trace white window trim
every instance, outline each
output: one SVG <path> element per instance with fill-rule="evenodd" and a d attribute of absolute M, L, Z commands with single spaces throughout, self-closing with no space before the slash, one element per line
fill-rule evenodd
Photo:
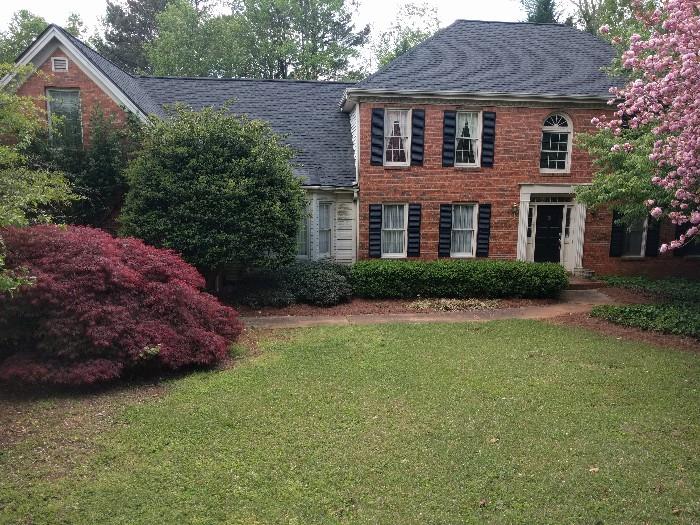
<path fill-rule="evenodd" d="M 462 203 L 456 203 L 452 204 L 452 213 L 454 216 L 454 210 L 455 206 L 462 206 L 473 205 L 473 221 L 474 227 L 473 229 L 474 233 L 471 253 L 453 252 L 452 247 L 452 232 L 454 231 L 451 224 L 450 233 L 450 258 L 474 258 L 476 253 L 477 238 L 478 232 L 478 210 L 479 206 L 478 203 L 470 202 L 464 202 Z"/>
<path fill-rule="evenodd" d="M 540 167 L 540 173 L 553 173 L 566 174 L 570 173 L 571 165 L 573 137 L 574 132 L 572 119 L 566 114 L 562 112 L 553 112 L 548 115 L 545 118 L 540 129 L 540 135 L 538 163 L 539 164 L 542 151 L 542 136 L 544 132 L 561 133 L 568 133 L 567 152 L 565 163 L 565 167 L 563 170 L 550 168 L 544 168 Z M 566 119 L 568 124 L 567 128 L 557 127 L 544 127 L 544 123 L 546 120 L 555 115 L 559 115 Z"/>
<path fill-rule="evenodd" d="M 52 119 L 51 108 L 50 92 L 62 91 L 65 92 L 78 92 L 78 111 L 80 118 L 80 124 L 81 142 L 84 142 L 84 128 L 83 124 L 82 101 L 82 91 L 78 88 L 56 88 L 50 87 L 45 89 L 47 112 L 47 121 L 48 125 L 49 139 L 51 138 Z"/>
<path fill-rule="evenodd" d="M 382 203 L 382 223 L 380 243 L 381 249 L 381 258 L 394 259 L 407 258 L 407 237 L 408 215 L 408 203 L 392 202 L 387 203 Z M 396 206 L 400 205 L 404 207 L 403 236 L 403 251 L 401 254 L 397 253 L 393 253 L 385 254 L 383 250 L 384 244 L 383 240 L 385 228 L 383 224 L 384 210 L 386 206 Z"/>
<path fill-rule="evenodd" d="M 644 221 L 642 231 L 642 236 L 640 250 L 640 254 L 622 254 L 621 258 L 626 259 L 638 259 L 646 257 L 646 246 L 649 221 L 648 216 Z M 625 236 L 628 235 L 628 228 L 625 224 Z"/>
<path fill-rule="evenodd" d="M 459 163 L 456 161 L 457 155 L 457 144 L 461 137 L 457 134 L 462 132 L 458 129 L 455 134 L 455 160 L 454 167 L 462 167 L 479 168 L 481 159 L 481 146 L 482 128 L 483 124 L 482 119 L 483 112 L 478 110 L 462 110 L 457 112 L 456 120 L 459 120 L 459 113 L 477 113 L 477 128 L 476 137 L 471 138 L 476 141 L 476 146 L 475 163 Z"/>
<path fill-rule="evenodd" d="M 385 108 L 385 119 L 387 111 L 408 112 L 407 120 L 408 128 L 406 131 L 406 139 L 405 143 L 406 155 L 406 162 L 389 162 L 386 160 L 386 156 L 388 140 L 391 137 L 386 135 L 386 123 L 383 131 L 384 137 L 383 150 L 382 154 L 383 158 L 383 165 L 389 167 L 408 167 L 411 163 L 411 150 L 412 128 L 412 109 L 402 108 Z"/>
<path fill-rule="evenodd" d="M 329 201 L 318 201 L 318 258 L 328 258 L 332 257 L 333 250 L 334 214 L 334 203 Z M 329 228 L 322 231 L 329 231 L 330 233 L 328 252 L 321 252 L 320 248 L 321 246 L 320 240 L 321 236 L 321 207 L 327 205 L 329 210 Z"/>
<path fill-rule="evenodd" d="M 69 61 L 67 57 L 52 57 L 51 59 L 52 67 L 52 71 L 55 72 L 59 72 L 61 73 L 68 72 L 69 66 Z M 60 61 L 65 63 L 65 68 L 63 69 L 56 69 L 56 61 Z"/>

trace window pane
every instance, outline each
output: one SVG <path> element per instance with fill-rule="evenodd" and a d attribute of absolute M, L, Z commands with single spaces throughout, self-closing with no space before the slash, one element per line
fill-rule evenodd
<path fill-rule="evenodd" d="M 407 155 L 409 131 L 409 111 L 404 110 L 400 111 L 392 110 L 385 111 L 385 161 L 389 163 L 405 163 L 407 160 Z"/>
<path fill-rule="evenodd" d="M 634 256 L 641 256 L 642 254 L 643 239 L 645 227 L 644 221 L 636 221 L 635 223 L 627 227 L 625 233 L 623 255 Z"/>
<path fill-rule="evenodd" d="M 472 247 L 474 232 L 471 230 L 452 230 L 452 245 L 451 250 L 453 254 L 465 254 L 470 255 L 472 252 Z"/>
<path fill-rule="evenodd" d="M 326 254 L 330 254 L 331 250 L 331 230 L 323 230 L 319 232 L 319 254 L 323 255 Z"/>
<path fill-rule="evenodd" d="M 56 133 L 52 140 L 58 141 L 59 145 L 67 147 L 74 147 L 82 144 L 82 133 L 80 107 L 80 92 L 77 90 L 48 90 L 47 94 L 49 109 L 49 117 Z"/>
<path fill-rule="evenodd" d="M 385 205 L 383 211 L 383 228 L 388 229 L 404 229 L 404 205 Z"/>
<path fill-rule="evenodd" d="M 453 205 L 452 222 L 452 229 L 473 229 L 473 215 L 474 205 Z"/>
<path fill-rule="evenodd" d="M 319 206 L 319 229 L 331 229 L 331 203 L 320 203 Z"/>
<path fill-rule="evenodd" d="M 456 156 L 456 163 L 461 164 L 475 164 L 478 157 L 477 147 L 478 147 L 478 112 L 461 112 L 457 114 L 457 135 L 455 152 Z"/>
<path fill-rule="evenodd" d="M 301 226 L 297 233 L 297 255 L 304 256 L 308 256 L 308 235 L 309 223 L 308 218 L 304 218 L 302 222 Z"/>
<path fill-rule="evenodd" d="M 404 232 L 401 230 L 386 230 L 382 232 L 382 254 L 403 254 L 404 250 Z"/>

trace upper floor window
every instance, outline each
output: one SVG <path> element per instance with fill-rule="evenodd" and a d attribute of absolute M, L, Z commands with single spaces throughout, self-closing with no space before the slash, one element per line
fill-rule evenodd
<path fill-rule="evenodd" d="M 51 135 L 51 140 L 53 144 L 61 147 L 72 148 L 79 147 L 82 143 L 82 123 L 80 101 L 80 91 L 76 89 L 47 89 L 49 127 Z"/>
<path fill-rule="evenodd" d="M 393 110 L 387 109 L 385 113 L 384 124 L 384 136 L 385 140 L 384 155 L 384 164 L 389 166 L 393 165 L 398 166 L 408 166 L 410 161 L 411 114 L 411 110 Z"/>
<path fill-rule="evenodd" d="M 381 251 L 382 257 L 397 258 L 406 257 L 407 249 L 407 216 L 408 206 L 405 204 L 384 204 L 382 212 Z"/>
<path fill-rule="evenodd" d="M 479 166 L 480 150 L 480 112 L 458 112 L 456 121 L 455 160 L 455 165 L 460 166 Z"/>
<path fill-rule="evenodd" d="M 540 168 L 542 172 L 569 172 L 570 158 L 572 131 L 572 127 L 568 118 L 561 114 L 552 114 L 544 122 L 542 129 Z"/>

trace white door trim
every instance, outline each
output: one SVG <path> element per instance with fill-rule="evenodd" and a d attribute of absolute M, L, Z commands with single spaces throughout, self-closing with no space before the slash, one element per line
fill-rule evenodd
<path fill-rule="evenodd" d="M 527 261 L 527 241 L 528 213 L 532 196 L 545 194 L 574 194 L 574 186 L 567 184 L 521 184 L 520 195 L 517 252 L 517 260 Z M 584 204 L 574 201 L 570 227 L 570 234 L 574 252 L 573 269 L 582 268 L 583 247 L 585 232 L 585 225 L 586 209 Z"/>

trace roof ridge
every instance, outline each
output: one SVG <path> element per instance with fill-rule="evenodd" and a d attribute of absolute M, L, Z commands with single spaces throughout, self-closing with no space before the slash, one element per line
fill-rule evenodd
<path fill-rule="evenodd" d="M 267 82 L 292 83 L 304 83 L 327 84 L 335 84 L 356 85 L 358 82 L 346 81 L 323 80 L 303 79 L 268 79 L 244 77 L 213 77 L 191 76 L 150 75 L 138 75 L 133 77 L 137 80 L 142 79 L 147 79 L 151 78 L 156 79 L 189 80 L 229 81 Z"/>
<path fill-rule="evenodd" d="M 570 27 L 579 31 L 580 30 L 570 25 L 560 22 L 540 22 L 518 21 L 509 21 L 489 20 L 467 19 L 456 19 L 455 22 L 474 22 L 494 24 L 515 24 L 530 25 L 553 26 L 557 26 Z"/>

